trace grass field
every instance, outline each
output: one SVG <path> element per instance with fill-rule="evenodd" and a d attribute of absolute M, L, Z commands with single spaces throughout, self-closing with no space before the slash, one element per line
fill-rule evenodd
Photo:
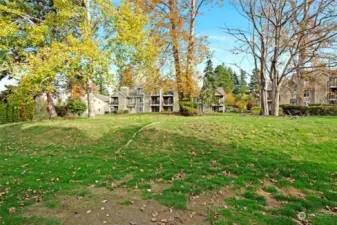
<path fill-rule="evenodd" d="M 0 217 L 0 223 L 12 224 L 155 224 L 162 219 L 164 224 L 273 224 L 277 225 L 300 224 L 337 225 L 337 118 L 327 117 L 281 118 L 261 117 L 233 114 L 225 114 L 197 117 L 184 117 L 155 114 L 129 115 L 102 116 L 93 120 L 83 119 L 48 121 L 14 124 L 0 126 Z"/>

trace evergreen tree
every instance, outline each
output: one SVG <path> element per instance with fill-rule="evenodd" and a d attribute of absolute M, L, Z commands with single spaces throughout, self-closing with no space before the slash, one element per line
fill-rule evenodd
<path fill-rule="evenodd" d="M 215 93 L 216 89 L 215 80 L 214 78 L 213 63 L 211 59 L 208 59 L 206 63 L 206 66 L 204 70 L 203 85 L 202 89 L 201 90 L 200 96 L 204 104 L 209 105 L 211 104 L 214 98 Z"/>
<path fill-rule="evenodd" d="M 235 87 L 235 83 L 233 77 L 233 73 L 231 69 L 232 68 L 227 68 L 223 65 L 219 65 L 215 68 L 214 72 L 215 82 L 217 87 L 223 87 L 225 92 L 228 93 L 232 93 Z"/>
<path fill-rule="evenodd" d="M 234 86 L 233 94 L 236 95 L 240 94 L 240 82 L 237 74 L 236 73 L 236 72 L 233 73 L 233 77 L 235 88 Z"/>
<path fill-rule="evenodd" d="M 253 70 L 252 73 L 248 87 L 248 90 L 252 93 L 256 92 L 255 93 L 259 92 L 260 87 L 259 82 L 259 71 L 257 70 Z"/>
<path fill-rule="evenodd" d="M 206 66 L 204 70 L 204 75 L 203 79 L 204 83 L 203 88 L 207 88 L 206 87 L 205 85 L 206 85 L 211 81 L 213 81 L 213 73 L 214 75 L 213 67 L 213 63 L 211 59 L 208 59 L 206 63 Z"/>
<path fill-rule="evenodd" d="M 247 83 L 246 78 L 247 80 L 247 75 L 245 71 L 244 70 L 240 70 L 240 92 L 241 94 L 245 94 L 248 90 Z"/>

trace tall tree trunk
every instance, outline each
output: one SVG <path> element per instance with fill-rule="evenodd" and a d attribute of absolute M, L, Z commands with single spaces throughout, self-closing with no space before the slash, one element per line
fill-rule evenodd
<path fill-rule="evenodd" d="M 261 112 L 263 116 L 267 116 L 269 115 L 268 100 L 268 94 L 267 87 L 265 84 L 261 89 Z"/>
<path fill-rule="evenodd" d="M 187 62 L 186 67 L 187 65 L 185 76 L 185 80 L 186 92 L 187 96 L 185 96 L 189 98 L 191 97 L 192 89 L 192 85 L 193 65 L 194 52 L 195 38 L 195 27 L 196 7 L 196 0 L 191 0 L 190 16 L 190 20 L 189 27 L 190 25 L 189 36 L 188 50 L 187 57 Z"/>
<path fill-rule="evenodd" d="M 87 82 L 87 89 L 86 87 L 87 93 L 88 110 L 88 117 L 91 118 L 95 118 L 95 113 L 94 102 L 93 85 L 93 83 L 91 79 L 88 79 Z"/>
<path fill-rule="evenodd" d="M 58 117 L 56 112 L 53 100 L 53 97 L 51 92 L 48 92 L 46 93 L 47 97 L 47 108 L 49 115 L 49 119 L 53 119 Z"/>
<path fill-rule="evenodd" d="M 304 43 L 304 39 L 300 44 L 300 49 L 299 53 L 298 66 L 299 67 L 296 71 L 296 101 L 297 105 L 304 106 L 304 79 L 305 73 L 304 69 L 303 69 L 306 58 L 305 54 L 306 54 Z"/>
<path fill-rule="evenodd" d="M 95 118 L 94 98 L 93 91 L 93 83 L 90 77 L 91 75 L 90 73 L 88 76 L 86 88 L 87 97 L 88 113 L 88 117 L 91 118 Z M 88 37 L 91 33 L 91 23 L 90 4 L 90 0 L 84 0 L 85 5 L 86 9 L 87 17 L 87 25 L 86 30 Z M 90 62 L 92 60 L 89 60 L 89 64 Z"/>
<path fill-rule="evenodd" d="M 176 75 L 176 80 L 179 98 L 179 101 L 183 100 L 184 94 L 183 86 L 182 81 L 182 75 L 180 61 L 179 42 L 178 38 L 179 39 L 178 35 L 179 35 L 177 18 L 178 14 L 178 8 L 177 10 L 176 0 L 169 0 L 170 18 L 171 28 L 170 33 L 172 40 L 173 54 L 175 67 Z"/>
<path fill-rule="evenodd" d="M 302 76 L 302 74 L 299 70 L 296 75 L 296 104 L 302 106 L 304 106 L 304 80 Z"/>

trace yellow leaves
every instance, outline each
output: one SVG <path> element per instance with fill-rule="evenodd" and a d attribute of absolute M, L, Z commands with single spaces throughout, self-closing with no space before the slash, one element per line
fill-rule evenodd
<path fill-rule="evenodd" d="M 145 27 L 148 22 L 148 18 L 144 15 L 139 7 L 125 2 L 120 5 L 118 12 L 116 16 L 116 29 L 117 39 L 121 42 L 128 45 L 133 45 L 142 40 L 146 39 L 146 35 Z"/>
<path fill-rule="evenodd" d="M 24 13 L 17 9 L 11 8 L 4 5 L 0 4 L 0 11 L 9 13 L 17 15 L 23 15 Z"/>
<path fill-rule="evenodd" d="M 8 23 L 7 21 L 3 20 L 1 20 L 0 23 L 0 28 L 1 26 L 0 33 L 0 37 L 6 37 L 10 35 L 12 35 L 18 32 L 18 26 L 14 23 Z"/>

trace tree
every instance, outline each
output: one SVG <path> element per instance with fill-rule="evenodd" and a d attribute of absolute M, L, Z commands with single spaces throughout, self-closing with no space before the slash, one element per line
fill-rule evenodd
<path fill-rule="evenodd" d="M 217 88 L 218 87 L 223 87 L 225 92 L 228 93 L 232 93 L 235 87 L 235 82 L 233 78 L 233 72 L 231 68 L 227 68 L 223 65 L 219 65 L 215 68 L 214 73 L 214 75 Z"/>
<path fill-rule="evenodd" d="M 336 11 L 337 5 L 336 1 L 330 0 L 309 1 L 311 5 L 309 9 L 306 6 L 308 0 L 294 1 L 281 1 L 265 0 L 261 1 L 255 0 L 251 1 L 237 0 L 236 2 L 240 12 L 251 24 L 252 30 L 234 29 L 226 28 L 226 32 L 230 34 L 243 45 L 235 49 L 241 53 L 249 54 L 253 57 L 255 68 L 260 74 L 262 115 L 268 115 L 267 91 L 267 78 L 270 80 L 272 92 L 272 115 L 278 116 L 279 112 L 279 101 L 280 89 L 286 77 L 291 75 L 297 70 L 301 68 L 312 68 L 311 61 L 319 51 L 324 50 L 324 46 L 337 37 L 336 22 L 337 15 Z M 296 19 L 298 25 L 307 20 L 310 17 L 310 22 L 306 24 L 305 28 L 299 28 L 294 22 Z M 315 34 L 313 39 L 306 41 L 307 34 Z M 306 55 L 305 60 L 299 60 L 298 58 L 301 54 Z"/>
<path fill-rule="evenodd" d="M 55 14 L 55 9 L 51 0 L 42 1 L 32 0 L 27 4 L 22 1 L 17 1 L 13 4 L 7 1 L 0 0 L 1 5 L 0 10 L 1 17 L 2 19 L 0 23 L 4 29 L 0 32 L 0 62 L 2 66 L 0 73 L 0 80 L 6 77 L 20 79 L 22 78 L 18 74 L 24 73 L 29 65 L 32 57 L 36 55 L 40 48 L 44 48 L 50 45 L 51 40 L 55 38 L 55 27 L 51 26 L 53 18 Z M 47 91 L 48 110 L 50 118 L 57 117 L 53 103 L 51 93 Z M 44 83 L 40 85 L 46 86 L 45 84 L 52 81 L 51 79 L 44 79 Z M 37 94 L 37 93 L 36 89 L 31 91 Z"/>
<path fill-rule="evenodd" d="M 214 74 L 213 67 L 213 63 L 211 59 L 208 59 L 206 62 L 206 66 L 204 70 L 203 83 L 202 90 L 201 88 L 200 96 L 204 104 L 209 105 L 214 101 L 214 100 L 216 89 L 215 79 Z"/>
<path fill-rule="evenodd" d="M 79 117 L 87 108 L 86 104 L 81 100 L 79 99 L 70 99 L 67 105 L 67 110 L 71 113 L 75 115 L 76 113 Z"/>
<path fill-rule="evenodd" d="M 240 72 L 240 93 L 242 94 L 246 94 L 248 90 L 247 83 L 246 78 L 247 80 L 247 75 L 245 71 L 241 69 Z"/>
<path fill-rule="evenodd" d="M 233 94 L 236 95 L 240 94 L 240 82 L 238 76 L 234 70 L 233 74 L 234 86 Z"/>
<path fill-rule="evenodd" d="M 259 93 L 260 91 L 259 73 L 259 71 L 254 69 L 252 72 L 252 73 L 250 77 L 250 81 L 248 85 L 248 90 L 252 93 Z"/>
<path fill-rule="evenodd" d="M 169 53 L 173 60 L 174 74 L 175 80 L 180 101 L 185 100 L 191 100 L 191 94 L 194 88 L 193 76 L 194 74 L 194 66 L 203 61 L 208 50 L 205 43 L 206 37 L 195 36 L 195 25 L 196 17 L 200 15 L 200 10 L 202 6 L 213 1 L 209 0 L 186 0 L 182 1 L 174 0 L 161 0 L 157 1 L 147 0 L 143 1 L 133 0 L 129 0 L 133 2 L 137 2 L 145 12 L 149 15 L 152 31 L 152 35 L 157 41 L 159 47 L 160 45 L 160 57 L 164 59 L 162 65 L 167 59 Z M 166 64 L 170 67 L 170 62 Z"/>

